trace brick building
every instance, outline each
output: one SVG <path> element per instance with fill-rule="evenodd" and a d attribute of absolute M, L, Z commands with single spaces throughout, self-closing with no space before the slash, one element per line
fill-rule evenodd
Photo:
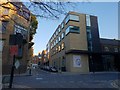
<path fill-rule="evenodd" d="M 29 50 L 31 46 L 28 44 L 30 44 L 29 39 L 29 33 L 30 19 L 31 15 L 30 12 L 23 3 L 19 2 L 10 2 L 8 3 L 1 6 L 3 7 L 0 7 L 2 11 L 1 10 L 0 20 L 0 24 L 2 28 L 0 28 L 0 53 L 2 57 L 2 73 L 5 74 L 10 74 L 11 70 L 11 66 L 13 61 L 13 57 L 10 54 L 10 47 L 9 43 L 10 35 L 12 34 L 16 35 L 14 34 L 20 33 L 22 35 L 23 39 L 22 45 L 18 46 L 18 55 L 16 57 L 16 61 L 18 60 L 20 64 L 19 68 L 17 69 L 15 69 L 15 73 L 24 73 L 26 71 L 27 65 L 29 58 Z"/>
<path fill-rule="evenodd" d="M 49 66 L 55 67 L 59 70 L 70 72 L 74 72 L 87 73 L 93 71 L 119 71 L 120 59 L 119 55 L 120 49 L 120 42 L 119 40 L 101 39 L 100 40 L 99 33 L 99 29 L 98 25 L 97 16 L 90 15 L 77 13 L 78 12 L 69 12 L 65 18 L 55 31 L 49 41 L 46 48 L 47 54 L 49 57 Z M 113 49 L 112 50 L 112 51 L 110 50 L 106 52 L 103 48 L 105 48 L 103 47 L 110 49 L 107 47 L 105 47 L 106 45 Z M 109 59 L 106 58 L 109 57 Z M 115 64 L 112 63 L 114 62 Z M 112 60 L 111 58 L 112 56 Z"/>

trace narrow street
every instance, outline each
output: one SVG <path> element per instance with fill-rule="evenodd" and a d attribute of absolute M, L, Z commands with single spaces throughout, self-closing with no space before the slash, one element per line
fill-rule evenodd
<path fill-rule="evenodd" d="M 19 86 L 18 88 L 118 88 L 114 83 L 114 81 L 118 79 L 118 73 L 116 72 L 105 72 L 99 73 L 101 72 L 97 73 L 84 74 L 72 73 L 55 73 L 44 71 L 39 69 L 35 69 L 33 70 L 32 71 L 32 75 L 30 76 L 25 75 L 21 76 L 15 76 L 14 79 L 14 83 L 13 88 L 17 88 L 17 86 Z"/>

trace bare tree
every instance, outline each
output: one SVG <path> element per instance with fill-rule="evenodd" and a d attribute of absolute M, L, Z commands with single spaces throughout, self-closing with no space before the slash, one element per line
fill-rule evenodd
<path fill-rule="evenodd" d="M 67 9 L 72 8 L 70 7 L 74 8 L 75 5 L 71 2 L 67 1 L 63 2 L 62 0 L 55 0 L 57 1 L 50 0 L 44 1 L 46 0 L 28 0 L 27 2 L 23 2 L 24 4 L 32 13 L 33 14 L 38 17 L 44 18 L 55 19 L 59 19 L 60 15 L 62 14 L 66 14 L 67 13 Z M 2 8 L 12 9 L 10 10 L 15 10 L 15 9 L 10 7 L 6 7 L 7 4 L 12 2 L 16 1 L 16 4 L 13 5 L 17 5 L 18 2 L 20 2 L 20 0 L 7 0 L 7 2 L 1 4 L 0 2 L 0 6 L 4 7 Z M 21 10 L 21 8 L 20 6 L 19 9 L 16 10 Z"/>
<path fill-rule="evenodd" d="M 30 3 L 27 2 L 26 5 L 32 12 L 33 14 L 39 17 L 45 18 L 58 19 L 61 14 L 67 14 L 67 9 L 72 7 L 73 8 L 74 8 L 74 4 L 70 2 L 63 2 L 60 0 L 58 0 L 54 2 L 49 0 L 50 1 L 45 2 L 41 0 L 36 0 L 38 1 L 34 0 L 30 0 Z"/>

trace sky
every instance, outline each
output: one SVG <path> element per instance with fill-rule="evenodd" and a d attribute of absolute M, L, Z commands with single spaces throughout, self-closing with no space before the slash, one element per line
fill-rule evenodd
<path fill-rule="evenodd" d="M 116 2 L 76 2 L 78 3 L 74 2 L 72 3 L 76 3 L 76 8 L 69 8 L 68 11 L 73 11 L 86 14 L 94 15 L 98 17 L 98 22 L 100 38 L 107 38 L 114 39 L 118 39 L 118 3 Z M 38 52 L 43 52 L 41 51 L 46 49 L 46 46 L 50 38 L 58 26 L 62 22 L 65 17 L 64 15 L 61 15 L 61 18 L 59 20 L 55 20 L 47 19 L 38 18 L 38 27 L 36 35 L 35 35 L 33 40 L 35 44 L 34 43 L 33 49 L 34 47 L 34 55 L 38 55 Z"/>

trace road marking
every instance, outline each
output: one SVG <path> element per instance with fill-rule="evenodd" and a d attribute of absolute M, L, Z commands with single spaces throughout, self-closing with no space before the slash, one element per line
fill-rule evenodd
<path fill-rule="evenodd" d="M 36 78 L 36 80 L 43 80 L 43 78 Z"/>

